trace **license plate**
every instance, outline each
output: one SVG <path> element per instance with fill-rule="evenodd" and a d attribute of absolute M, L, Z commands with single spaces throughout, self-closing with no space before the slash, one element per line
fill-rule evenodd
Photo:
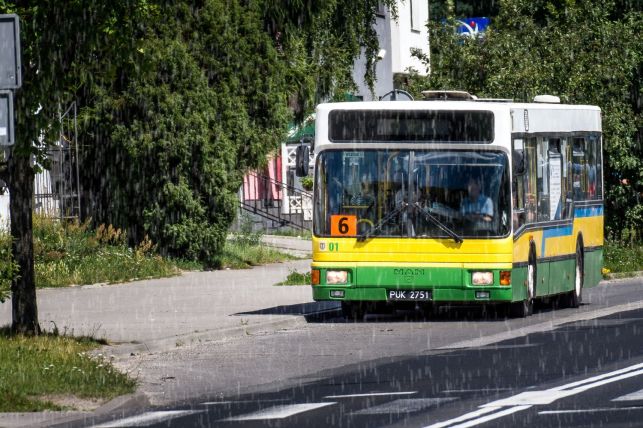
<path fill-rule="evenodd" d="M 432 300 L 432 291 L 428 290 L 387 290 L 387 299 L 394 301 L 428 301 Z"/>

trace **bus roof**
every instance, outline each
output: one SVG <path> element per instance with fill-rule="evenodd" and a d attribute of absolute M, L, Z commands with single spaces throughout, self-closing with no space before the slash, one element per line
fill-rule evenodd
<path fill-rule="evenodd" d="M 454 101 L 432 100 L 430 101 L 379 101 L 324 103 L 317 106 L 317 132 L 328 126 L 328 115 L 330 111 L 337 110 L 427 110 L 488 111 L 492 112 L 496 118 L 496 133 L 501 132 L 524 134 L 586 132 L 601 132 L 601 110 L 598 106 L 549 103 L 530 103 L 482 100 L 474 101 Z"/>

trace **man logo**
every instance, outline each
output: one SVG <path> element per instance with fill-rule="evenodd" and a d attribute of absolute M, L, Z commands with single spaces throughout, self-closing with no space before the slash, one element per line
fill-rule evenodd
<path fill-rule="evenodd" d="M 326 243 L 324 242 L 319 242 L 319 250 L 321 251 L 325 251 L 326 249 Z"/>

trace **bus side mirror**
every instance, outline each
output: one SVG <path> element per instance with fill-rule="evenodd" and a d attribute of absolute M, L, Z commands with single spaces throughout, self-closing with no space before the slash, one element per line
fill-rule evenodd
<path fill-rule="evenodd" d="M 514 150 L 512 160 L 513 158 L 512 164 L 513 174 L 517 176 L 525 174 L 525 165 L 524 152 L 521 150 Z"/>
<path fill-rule="evenodd" d="M 296 147 L 296 151 L 295 172 L 297 177 L 304 177 L 308 175 L 309 169 L 309 161 L 310 151 L 307 145 L 302 144 Z"/>

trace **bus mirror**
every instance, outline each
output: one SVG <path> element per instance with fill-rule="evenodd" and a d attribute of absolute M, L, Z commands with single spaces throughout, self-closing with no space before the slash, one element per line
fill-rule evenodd
<path fill-rule="evenodd" d="M 297 177 L 304 177 L 308 175 L 309 167 L 309 154 L 310 152 L 308 146 L 304 144 L 297 146 L 296 153 L 295 172 Z"/>
<path fill-rule="evenodd" d="M 314 152 L 314 137 L 311 135 L 304 135 L 300 140 L 300 144 L 302 145 L 306 145 L 310 147 L 310 151 Z"/>
<path fill-rule="evenodd" d="M 513 168 L 513 174 L 516 175 L 523 175 L 525 172 L 525 165 L 524 154 L 522 150 L 514 150 L 513 153 L 513 160 L 512 164 Z"/>

